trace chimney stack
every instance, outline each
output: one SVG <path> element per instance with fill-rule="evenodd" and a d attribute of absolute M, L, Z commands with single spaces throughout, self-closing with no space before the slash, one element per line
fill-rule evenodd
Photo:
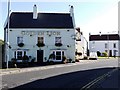
<path fill-rule="evenodd" d="M 70 6 L 70 16 L 72 17 L 74 13 L 74 9 L 73 6 Z"/>
<path fill-rule="evenodd" d="M 33 19 L 37 19 L 37 8 L 36 3 L 33 7 Z"/>
<path fill-rule="evenodd" d="M 74 11 L 74 7 L 72 5 L 68 5 L 70 6 L 70 12 L 69 10 L 70 14 L 71 18 L 72 16 L 73 26 L 75 30 L 76 25 L 75 24 Z"/>

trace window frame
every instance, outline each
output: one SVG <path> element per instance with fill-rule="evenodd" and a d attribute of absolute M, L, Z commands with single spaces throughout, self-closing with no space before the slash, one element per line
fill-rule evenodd
<path fill-rule="evenodd" d="M 27 51 L 21 50 L 17 50 L 13 52 L 14 57 L 13 55 L 13 57 L 18 60 L 22 60 L 22 58 L 26 52 L 27 55 Z M 21 55 L 19 59 L 18 57 L 18 53 L 21 52 L 23 53 Z"/>
<path fill-rule="evenodd" d="M 62 42 L 62 37 L 55 37 L 55 44 L 63 43 Z"/>
<path fill-rule="evenodd" d="M 80 32 L 76 32 L 76 41 L 81 41 L 81 36 Z"/>
<path fill-rule="evenodd" d="M 23 37 L 22 36 L 18 36 L 17 39 L 17 44 L 23 43 Z"/>
<path fill-rule="evenodd" d="M 38 36 L 37 39 L 37 43 L 44 43 L 44 37 Z"/>
<path fill-rule="evenodd" d="M 113 48 L 116 48 L 116 43 L 113 43 Z"/>
<path fill-rule="evenodd" d="M 62 58 L 65 54 L 65 51 L 63 50 L 53 50 L 52 53 L 54 53 L 56 62 L 57 60 L 59 60 L 57 61 L 62 60 Z M 58 55 L 57 56 L 57 52 L 60 52 L 60 55 Z M 59 57 L 60 56 L 60 59 L 56 59 L 56 57 Z"/>
<path fill-rule="evenodd" d="M 105 48 L 108 48 L 108 44 L 106 42 L 105 44 Z"/>

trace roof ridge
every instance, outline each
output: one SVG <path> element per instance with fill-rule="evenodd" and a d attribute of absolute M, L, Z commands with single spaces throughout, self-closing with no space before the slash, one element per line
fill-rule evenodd
<path fill-rule="evenodd" d="M 116 33 L 117 34 L 101 34 L 101 35 L 102 36 L 111 35 L 120 35 Z M 100 34 L 94 34 L 92 35 L 89 36 L 101 36 L 99 35 Z"/>
<path fill-rule="evenodd" d="M 42 13 L 43 14 L 71 14 L 68 12 L 38 12 L 38 14 Z M 18 11 L 14 11 L 16 12 L 10 12 L 13 13 L 34 13 L 32 12 L 24 11 L 20 12 Z"/>

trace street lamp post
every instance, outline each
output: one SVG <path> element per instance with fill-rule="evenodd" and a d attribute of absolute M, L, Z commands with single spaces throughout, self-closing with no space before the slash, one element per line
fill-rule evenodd
<path fill-rule="evenodd" d="M 108 34 L 107 37 L 107 42 L 108 40 L 107 44 L 108 43 L 107 47 L 108 45 L 108 60 L 109 58 L 110 53 L 109 46 L 109 41 L 110 37 L 109 39 L 109 34 L 110 32 L 106 33 Z M 113 31 L 111 32 L 116 32 L 117 31 Z"/>
<path fill-rule="evenodd" d="M 107 36 L 108 46 L 107 44 L 108 48 L 108 53 L 107 51 L 108 55 L 108 60 L 109 58 L 109 31 Z"/>
<path fill-rule="evenodd" d="M 108 40 L 107 45 L 108 51 L 107 49 L 108 58 L 109 60 L 109 32 L 106 34 L 108 34 L 107 37 L 107 42 Z M 101 32 L 99 32 L 99 33 L 101 37 Z"/>
<path fill-rule="evenodd" d="M 111 32 L 107 32 L 107 47 L 108 51 L 107 49 L 108 57 L 109 60 L 109 54 L 110 56 L 109 49 L 109 41 L 110 37 L 109 39 L 109 33 L 113 33 L 117 31 L 113 31 Z M 101 37 L 101 32 L 99 32 L 99 33 Z"/>

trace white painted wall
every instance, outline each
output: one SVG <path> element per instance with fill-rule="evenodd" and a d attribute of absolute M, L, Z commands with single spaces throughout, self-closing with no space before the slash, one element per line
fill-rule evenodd
<path fill-rule="evenodd" d="M 43 50 L 44 50 L 44 58 L 45 56 L 48 60 L 48 58 L 51 53 L 51 48 L 52 50 L 55 49 L 61 49 L 65 50 L 65 55 L 66 53 L 67 58 L 72 58 L 70 59 L 75 60 L 75 41 L 76 40 L 72 39 L 71 35 L 75 35 L 75 30 L 73 29 L 11 29 L 9 30 L 13 30 L 9 32 L 9 40 L 10 46 L 13 48 L 9 49 L 9 60 L 11 60 L 11 57 L 12 59 L 14 54 L 13 53 L 14 50 L 19 48 L 20 49 L 28 49 L 27 54 L 29 56 L 33 56 L 37 58 L 37 50 L 39 50 L 39 47 L 36 46 L 37 42 L 37 37 L 40 35 L 31 35 L 33 36 L 27 35 L 22 35 L 21 32 L 22 31 L 59 31 L 60 33 L 60 35 L 52 35 L 50 36 L 46 34 L 42 35 L 44 36 L 44 40 L 45 46 L 40 48 Z M 62 37 L 62 42 L 63 46 L 59 47 L 56 47 L 55 44 L 55 37 Z M 21 36 L 23 37 L 24 47 L 18 47 L 17 44 L 17 37 L 20 36 Z M 71 47 L 67 47 L 68 44 Z"/>
<path fill-rule="evenodd" d="M 87 43 L 83 35 L 80 35 L 81 41 L 76 41 L 76 46 L 77 52 L 81 52 L 82 54 L 82 56 L 78 58 L 83 59 L 85 54 L 87 55 Z"/>
<path fill-rule="evenodd" d="M 105 52 L 105 50 L 108 50 L 108 48 L 105 48 L 105 43 L 107 43 L 108 45 L 108 41 L 89 41 L 89 48 L 90 52 L 95 51 L 95 52 L 100 51 L 101 52 Z M 109 50 L 112 50 L 112 51 L 112 55 L 114 55 L 114 51 L 113 50 L 116 50 L 117 50 L 118 52 L 116 52 L 117 57 L 119 52 L 120 51 L 118 50 L 119 46 L 119 41 L 117 40 L 110 40 L 109 42 Z M 113 44 L 116 43 L 116 48 L 113 48 Z"/>

